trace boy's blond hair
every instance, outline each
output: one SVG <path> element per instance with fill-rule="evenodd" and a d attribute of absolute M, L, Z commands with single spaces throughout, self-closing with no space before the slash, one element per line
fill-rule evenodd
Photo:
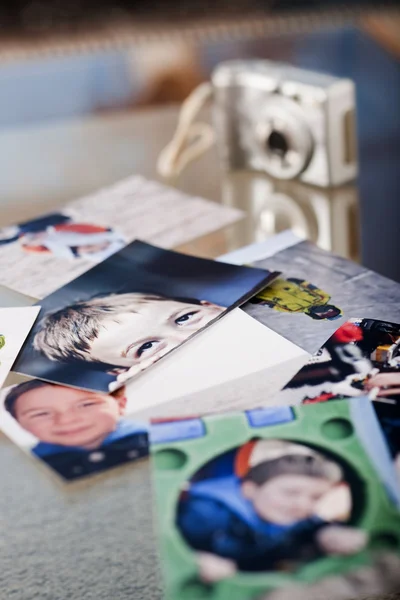
<path fill-rule="evenodd" d="M 120 313 L 137 312 L 136 306 L 150 302 L 168 300 L 168 298 L 156 295 L 139 293 L 125 293 L 123 294 L 114 294 L 76 303 L 49 314 L 40 322 L 40 328 L 34 338 L 33 347 L 52 361 L 59 361 L 84 360 L 94 362 L 98 362 L 90 356 L 91 342 L 97 338 L 103 320 L 114 314 L 116 322 Z"/>

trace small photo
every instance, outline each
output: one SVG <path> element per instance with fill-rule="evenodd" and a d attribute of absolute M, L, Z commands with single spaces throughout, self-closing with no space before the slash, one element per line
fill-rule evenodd
<path fill-rule="evenodd" d="M 229 310 L 241 304 L 271 281 L 277 274 L 260 269 L 230 265 L 164 250 L 136 240 L 131 244 L 41 301 L 40 317 L 17 360 L 14 370 L 22 374 L 60 384 L 98 391 L 113 391 L 145 370 L 215 321 Z"/>
<path fill-rule="evenodd" d="M 200 198 L 188 196 L 174 188 L 135 175 L 129 178 L 68 203 L 57 211 L 0 229 L 0 271 L 2 284 L 20 293 L 39 299 L 44 298 L 116 252 L 139 237 L 144 240 L 168 248 L 176 247 L 243 218 L 244 213 L 240 210 Z"/>
<path fill-rule="evenodd" d="M 77 222 L 67 215 L 60 213 L 53 213 L 13 226 L 0 230 L 0 246 L 6 246 L 17 243 L 23 251 L 32 255 L 51 256 L 55 258 L 71 260 L 82 258 L 95 262 L 100 262 L 123 247 L 126 242 L 120 234 L 110 228 L 85 222 Z"/>
<path fill-rule="evenodd" d="M 4 308 L 0 308 L 0 388 L 4 382 L 31 328 L 38 315 L 40 310 L 40 306 L 24 306 L 26 307 Z"/>
<path fill-rule="evenodd" d="M 279 401 L 287 400 L 292 404 L 321 402 L 340 396 L 346 397 L 362 395 L 367 395 L 372 399 L 376 399 L 400 402 L 400 324 L 370 319 L 352 319 L 341 326 L 324 345 L 294 377 L 278 396 Z"/>
<path fill-rule="evenodd" d="M 166 600 L 184 597 L 185 590 L 194 589 L 224 598 L 231 591 L 241 589 L 241 600 L 257 600 L 265 593 L 307 583 L 311 584 L 335 577 L 344 577 L 360 568 L 369 569 L 377 542 L 382 551 L 397 552 L 400 548 L 400 500 L 395 473 L 378 423 L 370 403 L 358 397 L 314 406 L 260 408 L 244 412 L 152 422 L 150 436 L 159 530 L 159 540 L 166 587 Z"/>
<path fill-rule="evenodd" d="M 367 319 L 378 319 L 394 323 L 400 322 L 399 283 L 386 278 L 360 265 L 328 252 L 308 241 L 299 241 L 284 232 L 264 242 L 226 255 L 222 258 L 228 262 L 245 260 L 253 266 L 281 272 L 280 276 L 269 288 L 252 298 L 242 309 L 251 316 L 313 355 L 335 331 L 351 317 L 360 315 Z"/>
<path fill-rule="evenodd" d="M 277 403 L 292 404 L 315 404 L 362 395 L 373 401 L 372 405 L 380 424 L 396 469 L 400 473 L 400 325 L 384 321 L 369 319 L 352 319 L 341 326 L 324 345 L 277 395 L 274 399 Z"/>
<path fill-rule="evenodd" d="M 45 464 L 64 480 L 70 481 L 101 472 L 120 465 L 134 461 L 148 454 L 148 428 L 146 424 L 137 422 L 125 416 L 126 401 L 125 388 L 123 387 L 113 394 L 91 392 L 84 390 L 51 384 L 37 379 L 33 379 L 2 390 L 0 394 L 0 429 L 14 442 L 25 451 Z"/>

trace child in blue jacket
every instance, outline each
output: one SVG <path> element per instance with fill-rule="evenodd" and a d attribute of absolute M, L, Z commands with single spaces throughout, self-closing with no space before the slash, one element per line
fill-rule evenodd
<path fill-rule="evenodd" d="M 204 580 L 215 581 L 232 575 L 237 571 L 266 571 L 286 569 L 303 562 L 329 554 L 345 555 L 357 553 L 366 543 L 366 534 L 358 529 L 326 521 L 316 515 L 317 506 L 324 496 L 344 480 L 341 467 L 318 452 L 300 444 L 279 440 L 260 440 L 253 445 L 248 466 L 245 473 L 240 477 L 233 475 L 194 482 L 182 496 L 178 509 L 177 524 L 186 541 L 197 553 L 200 575 Z"/>
<path fill-rule="evenodd" d="M 112 395 L 52 384 L 39 380 L 31 380 L 13 387 L 6 396 L 4 404 L 6 409 L 17 421 L 22 428 L 37 438 L 38 442 L 30 451 L 65 479 L 70 480 L 102 471 L 144 456 L 148 454 L 148 429 L 146 424 L 137 423 L 123 417 L 126 401 L 124 387 Z"/>

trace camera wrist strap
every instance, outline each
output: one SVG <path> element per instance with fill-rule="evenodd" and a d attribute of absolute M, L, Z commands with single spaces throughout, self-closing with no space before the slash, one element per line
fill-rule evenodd
<path fill-rule="evenodd" d="M 161 152 L 157 161 L 157 172 L 165 178 L 170 178 L 178 176 L 188 164 L 200 156 L 214 144 L 215 138 L 213 127 L 207 123 L 201 122 L 193 122 L 200 111 L 212 97 L 213 89 L 211 83 L 206 82 L 199 85 L 184 101 L 181 107 L 178 118 L 178 123 L 172 139 L 168 144 Z"/>

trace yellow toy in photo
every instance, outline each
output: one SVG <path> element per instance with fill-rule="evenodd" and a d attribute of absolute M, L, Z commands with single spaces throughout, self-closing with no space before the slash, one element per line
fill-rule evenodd
<path fill-rule="evenodd" d="M 391 367 L 398 367 L 400 364 L 400 335 L 392 343 L 384 344 L 379 345 L 373 352 L 371 355 L 371 359 L 376 362 Z"/>
<path fill-rule="evenodd" d="M 278 278 L 251 300 L 252 303 L 264 305 L 281 312 L 298 313 L 303 313 L 317 320 L 334 320 L 342 317 L 342 313 L 341 309 L 329 303 L 331 298 L 328 293 L 307 281 L 295 278 L 287 278 L 289 279 Z"/>

